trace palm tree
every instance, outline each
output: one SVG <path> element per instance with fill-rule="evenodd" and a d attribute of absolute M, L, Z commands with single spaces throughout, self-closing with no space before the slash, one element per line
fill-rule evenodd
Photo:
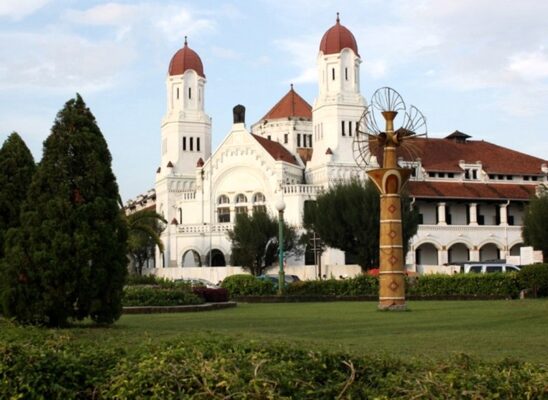
<path fill-rule="evenodd" d="M 162 254 L 165 248 L 159 235 L 165 227 L 166 221 L 163 216 L 152 210 L 143 209 L 134 213 L 127 215 L 128 237 L 128 250 L 133 266 L 133 273 L 141 276 L 143 267 L 146 261 L 154 256 L 154 249 L 156 245 Z"/>

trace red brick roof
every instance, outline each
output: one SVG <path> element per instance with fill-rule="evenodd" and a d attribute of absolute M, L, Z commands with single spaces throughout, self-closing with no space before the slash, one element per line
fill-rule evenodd
<path fill-rule="evenodd" d="M 312 120 L 312 107 L 298 94 L 294 90 L 292 84 L 289 92 L 261 119 L 264 120 L 294 117 L 302 117 L 308 120 Z"/>
<path fill-rule="evenodd" d="M 202 61 L 196 52 L 191 49 L 188 45 L 186 37 L 185 38 L 184 47 L 177 51 L 171 60 L 168 71 L 169 75 L 178 75 L 183 74 L 186 70 L 190 69 L 195 71 L 198 75 L 205 78 Z"/>
<path fill-rule="evenodd" d="M 528 200 L 535 192 L 535 185 L 513 184 L 503 184 L 483 183 L 479 182 L 475 183 L 449 182 L 412 181 L 408 183 L 407 188 L 411 196 L 419 198 L 437 198 L 454 199 L 503 200 Z"/>
<path fill-rule="evenodd" d="M 251 134 L 275 160 L 279 160 L 287 162 L 298 166 L 298 163 L 294 156 L 282 145 L 278 142 L 272 141 L 254 134 Z"/>
<path fill-rule="evenodd" d="M 488 173 L 512 175 L 534 174 L 541 175 L 541 164 L 548 164 L 548 161 L 484 141 L 468 140 L 464 142 L 459 142 L 447 138 L 443 139 L 433 138 L 418 138 L 410 142 L 409 147 L 411 154 L 404 150 L 398 148 L 398 154 L 406 160 L 421 158 L 422 166 L 428 171 L 453 172 L 463 172 L 459 165 L 459 161 L 464 160 L 465 163 L 472 163 L 481 162 L 483 170 Z M 381 163 L 382 157 L 379 153 L 379 160 Z"/>
<path fill-rule="evenodd" d="M 329 54 L 336 54 L 341 52 L 345 48 L 349 48 L 353 50 L 356 55 L 359 55 L 356 41 L 354 35 L 345 26 L 341 25 L 338 13 L 337 14 L 336 24 L 328 30 L 326 32 L 323 36 L 320 45 L 320 50 L 324 55 Z"/>

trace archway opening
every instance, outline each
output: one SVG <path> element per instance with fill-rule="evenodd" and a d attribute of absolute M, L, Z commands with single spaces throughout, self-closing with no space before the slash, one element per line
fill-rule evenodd
<path fill-rule="evenodd" d="M 208 265 L 214 267 L 226 266 L 226 262 L 224 254 L 218 249 L 213 249 L 208 255 L 206 258 L 207 260 Z"/>
<path fill-rule="evenodd" d="M 520 250 L 524 245 L 523 243 L 519 243 L 517 244 L 516 244 L 510 248 L 510 255 L 513 256 L 520 256 Z"/>
<path fill-rule="evenodd" d="M 431 243 L 422 243 L 415 251 L 415 257 L 417 265 L 439 265 L 438 258 L 438 251 L 436 247 Z"/>
<path fill-rule="evenodd" d="M 481 247 L 480 252 L 480 261 L 485 261 L 496 260 L 500 259 L 500 253 L 499 249 L 496 244 L 492 243 L 488 243 Z"/>
<path fill-rule="evenodd" d="M 188 250 L 183 254 L 182 261 L 182 267 L 200 267 L 202 266 L 199 253 L 197 251 L 193 250 Z"/>
<path fill-rule="evenodd" d="M 461 243 L 454 243 L 448 250 L 448 261 L 451 265 L 451 263 L 457 263 L 469 261 L 469 249 L 465 244 Z"/>

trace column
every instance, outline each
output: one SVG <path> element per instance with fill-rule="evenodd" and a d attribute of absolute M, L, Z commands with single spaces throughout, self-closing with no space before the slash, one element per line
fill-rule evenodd
<path fill-rule="evenodd" d="M 448 263 L 449 262 L 448 249 L 447 250 L 446 246 L 441 246 L 443 247 L 439 250 L 438 251 L 438 261 L 439 265 L 443 265 Z"/>
<path fill-rule="evenodd" d="M 236 221 L 236 217 L 235 208 L 236 207 L 232 206 L 230 208 L 230 222 L 234 224 Z"/>
<path fill-rule="evenodd" d="M 480 252 L 478 247 L 476 246 L 474 246 L 472 250 L 471 248 L 469 251 L 469 260 L 472 261 L 479 261 L 480 259 Z"/>
<path fill-rule="evenodd" d="M 508 226 L 507 209 L 508 203 L 504 203 L 506 204 L 501 204 L 499 205 L 500 215 L 500 226 Z"/>
<path fill-rule="evenodd" d="M 447 225 L 446 220 L 446 203 L 444 202 L 439 202 L 438 205 L 438 225 Z"/>
<path fill-rule="evenodd" d="M 477 218 L 477 203 L 470 203 L 469 206 L 469 225 L 476 226 L 478 225 Z"/>

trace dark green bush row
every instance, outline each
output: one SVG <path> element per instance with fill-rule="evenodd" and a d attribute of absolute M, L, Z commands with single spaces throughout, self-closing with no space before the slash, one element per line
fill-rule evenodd
<path fill-rule="evenodd" d="M 188 286 L 181 285 L 181 286 L 172 288 L 137 286 L 126 286 L 124 289 L 123 299 L 122 301 L 124 306 L 170 306 L 185 305 L 200 304 L 204 302 L 202 298 L 193 293 Z"/>
<path fill-rule="evenodd" d="M 531 289 L 534 296 L 543 297 L 548 296 L 548 264 L 534 264 L 523 267 L 519 274 L 520 283 L 522 288 L 527 289 Z"/>
<path fill-rule="evenodd" d="M 272 295 L 276 293 L 276 289 L 271 281 L 260 280 L 251 275 L 241 274 L 226 277 L 220 286 L 227 289 L 230 297 L 252 295 Z"/>
<path fill-rule="evenodd" d="M 405 360 L 383 356 L 359 356 L 347 353 L 331 353 L 299 348 L 295 346 L 235 341 L 221 338 L 195 339 L 182 338 L 169 343 L 143 345 L 128 354 L 109 345 L 97 346 L 93 344 L 77 345 L 62 337 L 22 344 L 10 342 L 0 343 L 0 398 L 49 399 L 135 399 L 139 398 L 168 399 L 192 398 L 197 399 L 223 398 L 242 399 L 373 399 L 406 399 L 415 398 L 444 399 L 544 399 L 548 394 L 548 372 L 545 367 L 508 360 L 497 362 L 484 362 L 461 355 L 444 361 L 424 360 Z"/>
<path fill-rule="evenodd" d="M 303 281 L 295 282 L 287 287 L 286 292 L 289 295 L 311 296 L 322 295 L 354 296 L 367 295 L 377 295 L 379 288 L 378 279 L 371 276 L 363 275 L 358 277 L 342 280 L 331 279 L 319 281 Z"/>
<path fill-rule="evenodd" d="M 494 273 L 492 274 L 458 274 L 452 275 L 440 274 L 426 275 L 408 279 L 407 295 L 430 296 L 502 296 L 510 298 L 518 298 L 520 290 L 518 275 L 514 273 Z"/>

